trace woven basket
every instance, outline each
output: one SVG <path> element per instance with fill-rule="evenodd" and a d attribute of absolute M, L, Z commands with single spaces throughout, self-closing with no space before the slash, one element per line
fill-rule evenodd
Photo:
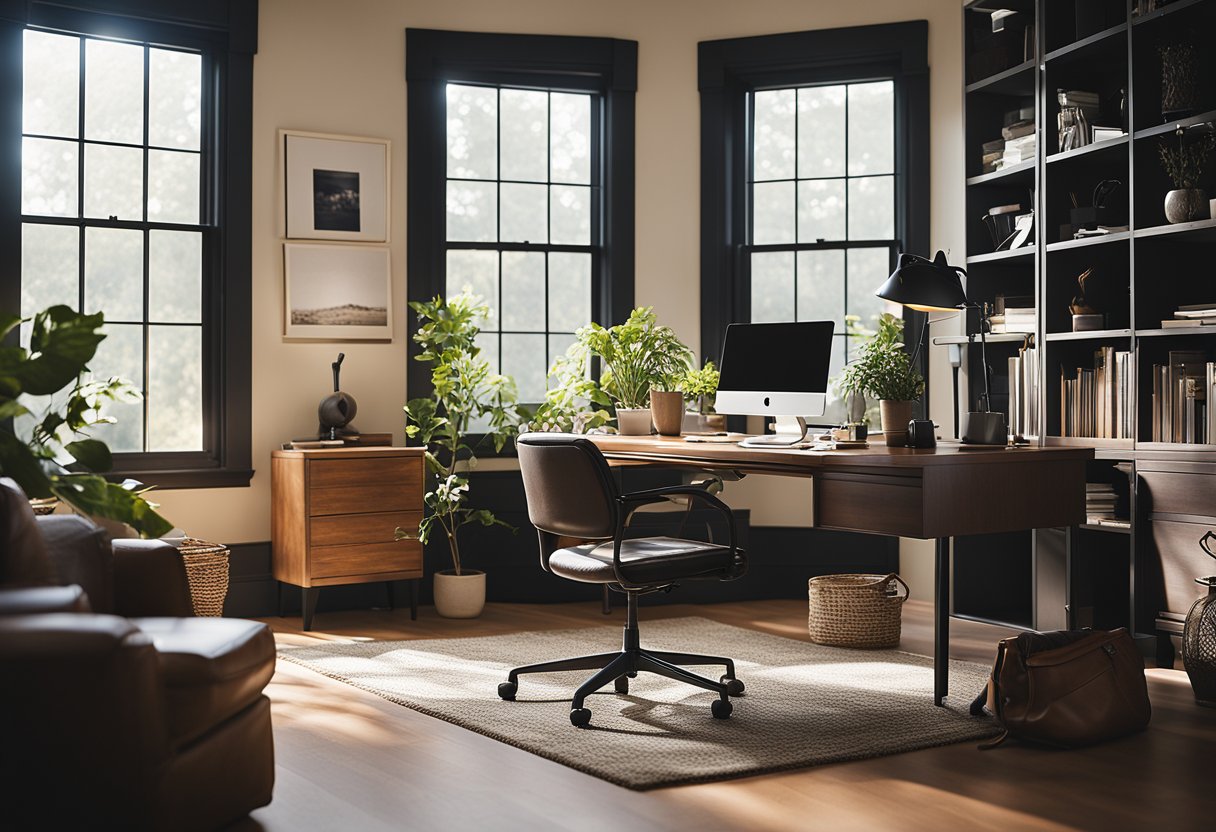
<path fill-rule="evenodd" d="M 51 498 L 37 498 L 28 500 L 31 508 L 36 516 L 45 516 L 53 513 L 59 504 L 59 500 L 53 497 Z"/>
<path fill-rule="evenodd" d="M 900 642 L 902 605 L 908 595 L 908 586 L 897 574 L 884 575 L 840 574 L 811 578 L 809 582 L 809 605 L 808 628 L 811 641 L 823 645 L 854 648 L 894 648 Z M 903 595 L 899 594 L 898 586 L 903 588 Z"/>
<path fill-rule="evenodd" d="M 223 607 L 229 584 L 229 549 L 225 546 L 192 538 L 185 538 L 179 547 L 184 563 L 189 585 L 194 613 L 198 616 L 219 617 L 223 615 Z"/>

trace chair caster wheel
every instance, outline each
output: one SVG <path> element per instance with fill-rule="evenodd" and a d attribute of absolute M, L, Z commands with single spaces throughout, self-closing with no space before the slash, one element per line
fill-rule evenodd
<path fill-rule="evenodd" d="M 740 696 L 744 694 L 745 690 L 745 684 L 741 681 L 724 675 L 718 680 L 726 685 L 726 691 L 729 696 Z"/>
<path fill-rule="evenodd" d="M 589 724 L 591 717 L 591 713 L 589 709 L 585 708 L 579 708 L 571 710 L 570 719 L 573 726 L 581 728 Z"/>
<path fill-rule="evenodd" d="M 616 693 L 621 694 L 629 694 L 629 681 L 628 676 L 620 676 L 615 679 L 614 686 Z"/>
<path fill-rule="evenodd" d="M 714 701 L 711 706 L 712 716 L 717 719 L 725 719 L 729 718 L 733 710 L 733 705 L 728 699 L 719 699 Z"/>
<path fill-rule="evenodd" d="M 502 700 L 511 701 L 515 699 L 518 687 L 515 682 L 508 681 L 499 684 L 498 689 L 498 694 Z"/>

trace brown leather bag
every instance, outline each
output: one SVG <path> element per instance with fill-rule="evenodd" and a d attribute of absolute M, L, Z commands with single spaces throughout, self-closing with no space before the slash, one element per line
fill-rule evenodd
<path fill-rule="evenodd" d="M 1000 641 L 989 684 L 970 708 L 976 716 L 986 707 L 1001 723 L 1006 733 L 980 748 L 992 748 L 1010 737 L 1061 747 L 1077 747 L 1129 734 L 1146 728 L 1151 716 L 1142 658 L 1126 628 L 1109 631 L 1060 631 L 1044 633 L 1026 633 Z"/>

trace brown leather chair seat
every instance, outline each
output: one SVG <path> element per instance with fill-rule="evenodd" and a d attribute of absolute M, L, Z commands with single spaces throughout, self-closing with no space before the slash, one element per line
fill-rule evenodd
<path fill-rule="evenodd" d="M 720 573 L 731 566 L 734 556 L 730 547 L 708 543 L 667 537 L 624 539 L 621 544 L 621 572 L 631 581 L 641 584 L 656 584 L 690 578 L 703 574 Z M 613 563 L 613 542 L 580 545 L 554 551 L 547 562 L 553 574 L 572 580 L 591 583 L 612 583 L 616 580 Z"/>

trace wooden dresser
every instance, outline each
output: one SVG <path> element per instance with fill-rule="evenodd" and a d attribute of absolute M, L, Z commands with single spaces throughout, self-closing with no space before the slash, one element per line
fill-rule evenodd
<path fill-rule="evenodd" d="M 394 540 L 396 527 L 415 533 L 423 511 L 424 462 L 422 448 L 369 447 L 308 450 L 281 450 L 272 452 L 272 553 L 273 575 L 280 584 L 291 584 L 302 589 L 303 629 L 310 630 L 320 587 L 386 581 L 392 605 L 392 581 L 410 580 L 411 614 L 416 618 L 417 582 L 423 573 L 421 544 L 416 540 Z"/>

